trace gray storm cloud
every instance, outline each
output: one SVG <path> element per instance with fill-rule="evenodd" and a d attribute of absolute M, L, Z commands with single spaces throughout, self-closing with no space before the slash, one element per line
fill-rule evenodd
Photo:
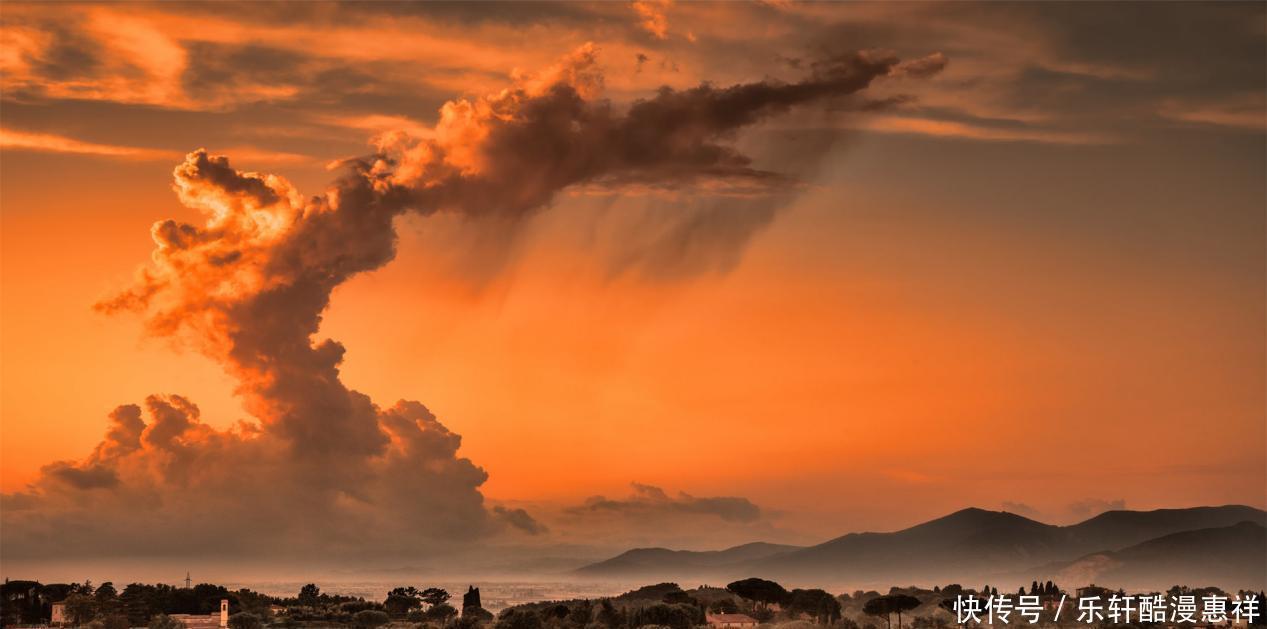
<path fill-rule="evenodd" d="M 569 508 L 568 512 L 578 515 L 591 514 L 613 514 L 635 518 L 650 519 L 681 516 L 701 516 L 717 518 L 730 522 L 753 522 L 761 518 L 762 512 L 759 506 L 742 497 L 697 497 L 682 491 L 672 497 L 659 487 L 632 482 L 633 494 L 627 498 L 613 499 L 600 496 L 591 497 L 582 504 Z"/>
<path fill-rule="evenodd" d="M 794 107 L 850 99 L 880 78 L 931 74 L 938 60 L 906 65 L 891 55 L 856 52 L 814 65 L 811 76 L 790 84 L 770 80 L 724 87 L 705 84 L 682 91 L 667 88 L 622 108 L 603 98 L 593 47 L 584 47 L 547 72 L 528 77 L 495 95 L 447 102 L 427 138 L 392 132 L 376 138 L 374 154 L 342 163 L 343 173 L 324 194 L 306 197 L 280 176 L 235 170 L 226 158 L 195 150 L 172 173 L 180 202 L 204 214 L 202 225 L 163 220 L 151 228 L 156 250 L 131 287 L 99 305 L 104 312 L 130 311 L 143 316 L 150 334 L 186 340 L 230 374 L 251 420 L 222 431 L 203 423 L 197 405 L 179 395 L 156 395 L 115 409 L 102 443 L 85 459 L 52 463 L 27 489 L 2 496 L 5 557 L 258 553 L 303 556 L 319 548 L 327 558 L 378 553 L 385 557 L 510 530 L 536 535 L 545 529 L 523 510 L 488 507 L 479 489 L 488 474 L 459 453 L 461 440 L 418 401 L 381 405 L 342 383 L 339 370 L 345 348 L 336 341 L 316 338 L 333 290 L 353 276 L 379 268 L 394 258 L 397 238 L 392 221 L 406 212 L 520 216 L 548 207 L 562 190 L 580 186 L 614 189 L 653 187 L 776 200 L 794 184 L 788 176 L 755 168 L 751 159 L 728 144 L 737 132 Z M 756 506 L 737 498 L 670 497 L 642 488 L 632 506 L 653 505 L 742 521 L 760 516 Z M 728 256 L 768 219 L 730 222 L 716 207 L 711 215 L 684 217 L 691 243 L 717 231 Z M 689 248 L 690 243 L 670 243 L 674 252 Z"/>

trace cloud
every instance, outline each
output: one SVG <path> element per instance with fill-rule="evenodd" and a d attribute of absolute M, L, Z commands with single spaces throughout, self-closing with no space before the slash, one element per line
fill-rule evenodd
<path fill-rule="evenodd" d="M 177 151 L 154 148 L 125 146 L 88 142 L 54 134 L 24 132 L 8 129 L 0 129 L 0 149 L 75 154 L 130 160 L 154 161 L 179 159 L 183 156 Z M 314 161 L 311 156 L 295 153 L 263 149 L 240 145 L 227 148 L 225 151 L 244 161 L 260 164 L 298 164 Z"/>
<path fill-rule="evenodd" d="M 493 507 L 492 512 L 499 517 L 512 527 L 532 535 L 538 535 L 547 532 L 548 528 L 539 522 L 534 518 L 523 508 L 509 508 L 498 505 Z"/>
<path fill-rule="evenodd" d="M 306 154 L 265 149 L 249 146 L 237 145 L 223 149 L 223 153 L 233 155 L 235 159 L 249 163 L 275 165 L 294 165 L 308 163 L 316 161 L 314 157 Z"/>
<path fill-rule="evenodd" d="M 52 134 L 23 132 L 9 129 L 0 129 L 0 148 L 12 150 L 23 150 L 91 155 L 118 158 L 144 160 L 168 160 L 180 157 L 178 152 L 149 148 L 92 143 Z"/>
<path fill-rule="evenodd" d="M 896 76 L 907 76 L 917 78 L 927 78 L 942 72 L 948 64 L 948 59 L 944 53 L 938 52 L 924 57 L 902 62 L 895 67 L 892 73 Z"/>
<path fill-rule="evenodd" d="M 672 4 L 672 0 L 636 0 L 632 3 L 632 7 L 640 19 L 640 26 L 657 39 L 666 39 L 668 30 L 667 10 Z"/>
<path fill-rule="evenodd" d="M 1005 501 L 1000 504 L 1003 510 L 1033 519 L 1041 517 L 1042 513 L 1034 507 L 1024 503 L 1009 501 Z"/>
<path fill-rule="evenodd" d="M 1164 118 L 1190 123 L 1236 128 L 1259 132 L 1267 130 L 1267 100 L 1262 93 L 1229 97 L 1220 102 L 1187 103 L 1172 101 L 1164 103 L 1158 113 Z"/>
<path fill-rule="evenodd" d="M 548 205 L 566 188 L 627 193 L 631 190 L 709 190 L 716 196 L 746 197 L 756 201 L 719 206 L 706 204 L 673 213 L 668 222 L 655 222 L 653 229 L 667 236 L 634 256 L 622 256 L 621 267 L 653 275 L 671 275 L 684 268 L 692 271 L 725 270 L 734 260 L 730 254 L 771 221 L 775 211 L 800 184 L 790 175 L 761 168 L 728 142 L 737 132 L 799 107 L 815 104 L 836 105 L 856 99 L 874 82 L 888 78 L 901 61 L 891 54 L 866 51 L 842 54 L 816 62 L 809 75 L 796 82 L 769 80 L 719 87 L 707 82 L 681 91 L 666 87 L 621 109 L 600 96 L 605 78 L 596 65 L 597 48 L 586 44 L 552 69 L 525 77 L 514 87 L 494 94 L 446 103 L 433 130 L 425 138 L 398 131 L 377 136 L 378 155 L 358 167 L 383 173 L 379 183 L 408 198 L 401 202 L 425 208 L 476 215 L 525 216 Z"/>
<path fill-rule="evenodd" d="M 150 229 L 156 248 L 130 287 L 97 305 L 104 313 L 136 312 L 153 336 L 181 339 L 221 366 L 232 378 L 249 419 L 223 431 L 204 423 L 198 405 L 181 395 L 150 395 L 142 405 L 120 405 L 101 444 L 84 460 L 55 463 L 24 491 L 2 495 L 3 553 L 7 557 L 179 554 L 264 555 L 385 558 L 484 539 L 509 526 L 532 534 L 545 530 L 525 510 L 488 507 L 480 489 L 488 474 L 460 453 L 461 439 L 420 402 L 403 400 L 387 406 L 345 386 L 339 374 L 345 348 L 335 340 L 315 338 L 333 291 L 353 276 L 379 269 L 396 255 L 395 219 L 405 213 L 520 218 L 549 207 L 563 190 L 580 187 L 718 191 L 735 188 L 756 199 L 767 195 L 766 211 L 796 183 L 788 175 L 758 168 L 729 142 L 737 132 L 795 107 L 828 103 L 857 94 L 901 64 L 895 56 L 862 52 L 830 58 L 798 82 L 761 81 L 720 87 L 705 83 L 682 91 L 668 88 L 621 108 L 602 97 L 604 76 L 595 65 L 595 47 L 586 45 L 545 71 L 520 75 L 510 87 L 493 94 L 444 103 L 436 125 L 421 135 L 398 129 L 378 135 L 371 155 L 343 161 L 339 176 L 322 195 L 305 195 L 280 176 L 236 169 L 227 158 L 199 148 L 173 169 L 174 190 L 183 205 L 202 214 L 201 223 L 161 220 Z M 631 500 L 587 502 L 588 511 L 715 518 L 725 522 L 752 523 L 762 511 L 744 498 L 669 496 L 657 488 L 637 484 Z M 723 221 L 687 216 L 690 236 L 672 236 L 674 253 L 706 241 Z M 748 232 L 718 236 L 730 255 L 747 240 Z"/>
<path fill-rule="evenodd" d="M 568 508 L 571 514 L 616 514 L 622 517 L 647 519 L 682 515 L 715 518 L 728 522 L 752 523 L 762 517 L 762 509 L 747 499 L 740 497 L 696 497 L 681 491 L 677 496 L 670 496 L 660 488 L 635 482 L 631 484 L 634 493 L 626 499 L 611 499 L 600 496 L 591 497 L 582 504 Z"/>
<path fill-rule="evenodd" d="M 1123 498 L 1109 500 L 1090 498 L 1071 503 L 1068 507 L 1068 511 L 1076 517 L 1085 519 L 1107 511 L 1122 510 L 1126 508 L 1126 502 Z"/>
<path fill-rule="evenodd" d="M 1065 145 L 1096 145 L 1113 143 L 1113 139 L 1101 134 L 1085 132 L 1037 129 L 1026 127 L 998 127 L 956 121 L 904 116 L 872 116 L 858 122 L 861 128 L 874 132 L 928 136 L 942 138 L 995 142 L 1028 142 Z"/>

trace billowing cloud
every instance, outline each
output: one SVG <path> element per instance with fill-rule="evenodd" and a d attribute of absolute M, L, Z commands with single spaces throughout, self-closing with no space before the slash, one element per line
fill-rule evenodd
<path fill-rule="evenodd" d="M 798 82 L 761 81 L 721 87 L 705 84 L 686 90 L 665 89 L 622 108 L 602 97 L 603 78 L 587 45 L 543 73 L 525 75 L 497 94 L 447 102 L 435 126 L 423 134 L 395 130 L 376 137 L 374 154 L 342 162 L 342 175 L 322 194 L 307 197 L 281 176 L 236 170 L 227 158 L 200 149 L 188 154 L 173 172 L 175 190 L 182 204 L 204 215 L 200 224 L 163 220 L 150 230 L 157 247 L 131 287 L 99 305 L 102 311 L 139 313 L 152 335 L 181 339 L 224 368 L 251 418 L 226 431 L 204 424 L 197 404 L 179 395 L 150 395 L 142 406 L 119 406 L 102 443 L 85 460 L 54 463 L 27 490 L 2 497 L 5 557 L 110 554 L 264 553 L 302 556 L 319 547 L 326 556 L 384 556 L 485 537 L 509 526 L 532 534 L 542 529 L 527 511 L 488 507 L 480 490 L 488 474 L 459 453 L 462 440 L 420 402 L 377 403 L 339 379 L 344 347 L 334 340 L 316 338 L 333 290 L 352 277 L 386 265 L 396 255 L 395 219 L 405 213 L 520 217 L 549 206 L 565 188 L 697 190 L 706 195 L 778 198 L 796 185 L 787 175 L 761 169 L 728 142 L 739 131 L 797 106 L 848 99 L 901 66 L 893 55 L 862 52 L 831 58 Z M 592 500 L 585 509 L 711 517 L 741 523 L 759 519 L 761 510 L 744 498 L 670 496 L 656 488 L 638 485 L 629 501 Z M 728 233 L 723 241 L 740 248 L 746 239 Z M 695 225 L 701 233 L 714 229 L 706 222 Z"/>

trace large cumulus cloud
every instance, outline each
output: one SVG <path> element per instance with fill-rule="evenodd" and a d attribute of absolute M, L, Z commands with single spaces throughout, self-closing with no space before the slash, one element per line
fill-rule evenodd
<path fill-rule="evenodd" d="M 604 99 L 593 47 L 584 47 L 549 70 L 521 78 L 500 93 L 448 102 L 426 134 L 395 132 L 376 137 L 374 154 L 343 162 L 341 176 L 322 194 L 307 197 L 280 176 L 236 170 L 225 157 L 194 150 L 174 171 L 174 188 L 182 204 L 203 213 L 199 225 L 165 219 L 151 228 L 156 250 L 131 287 L 99 305 L 104 312 L 138 312 L 154 335 L 186 340 L 231 375 L 251 420 L 221 431 L 202 422 L 197 404 L 179 395 L 156 395 L 113 411 L 102 443 L 83 460 L 52 463 L 29 488 L 3 496 L 4 555 L 12 557 L 70 554 L 167 554 L 257 552 L 302 556 L 319 548 L 325 556 L 364 555 L 369 547 L 386 556 L 489 535 L 498 530 L 538 533 L 544 530 L 526 511 L 489 508 L 480 491 L 486 472 L 459 454 L 461 440 L 419 402 L 377 403 L 340 381 L 343 345 L 316 336 L 333 290 L 352 276 L 382 267 L 395 256 L 394 219 L 406 212 L 519 217 L 549 206 L 561 190 L 581 186 L 620 189 L 651 186 L 753 197 L 781 194 L 794 184 L 787 176 L 761 169 L 728 142 L 738 131 L 793 107 L 851 99 L 878 79 L 911 75 L 910 66 L 887 54 L 855 53 L 816 64 L 808 77 L 796 82 L 763 81 L 724 87 L 706 84 L 684 91 L 667 89 L 623 107 Z M 755 506 L 733 499 L 657 498 L 644 491 L 639 502 L 744 520 L 756 517 Z"/>

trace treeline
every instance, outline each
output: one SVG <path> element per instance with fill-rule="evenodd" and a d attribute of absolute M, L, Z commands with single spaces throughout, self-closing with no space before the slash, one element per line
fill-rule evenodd
<path fill-rule="evenodd" d="M 34 581 L 9 581 L 0 586 L 0 616 L 6 624 L 36 624 L 50 621 L 52 603 L 63 602 L 68 620 L 76 624 L 86 624 L 96 620 L 109 627 L 146 626 L 154 616 L 168 614 L 203 614 L 218 613 L 221 599 L 229 599 L 231 614 L 246 611 L 266 612 L 270 605 L 281 603 L 280 599 L 246 589 L 231 591 L 221 585 L 201 584 L 186 588 L 162 584 L 131 583 L 120 590 L 110 581 L 94 587 L 89 581 L 79 584 L 44 584 Z"/>
<path fill-rule="evenodd" d="M 929 588 L 891 587 L 887 594 L 872 590 L 833 595 L 821 589 L 786 589 L 777 582 L 756 578 L 734 581 L 723 588 L 703 586 L 687 592 L 674 583 L 653 584 L 612 598 L 533 603 L 508 608 L 499 615 L 493 629 L 635 629 L 648 626 L 688 629 L 704 624 L 708 614 L 743 614 L 763 624 L 778 623 L 785 629 L 810 629 L 816 625 L 848 629 L 946 629 L 957 627 L 953 604 L 958 596 L 1000 596 L 999 588 L 988 584 L 976 590 L 957 584 Z M 1069 594 L 1051 581 L 1034 581 L 1029 586 L 1003 592 L 1011 596 L 1028 595 L 1049 601 Z M 1216 588 L 1191 588 L 1177 585 L 1165 592 L 1166 596 L 1224 594 Z M 1080 625 L 1076 613 L 1066 613 L 1065 626 Z M 1262 615 L 1251 626 L 1264 626 Z M 1243 590 L 1235 594 L 1244 597 L 1255 593 Z M 1134 622 L 1135 629 L 1146 625 Z"/>
<path fill-rule="evenodd" d="M 396 621 L 452 627 L 490 622 L 494 617 L 478 605 L 478 592 L 473 604 L 464 606 L 461 621 L 456 621 L 459 611 L 448 603 L 450 596 L 444 589 L 406 586 L 392 589 L 382 602 L 323 592 L 314 584 L 306 584 L 292 597 L 271 596 L 247 589 L 231 590 L 221 585 L 201 584 L 188 588 L 159 584 L 130 583 L 120 591 L 110 581 L 95 587 L 89 582 L 78 584 L 47 584 L 25 581 L 6 581 L 0 588 L 0 626 L 49 623 L 54 603 L 63 603 L 67 623 L 101 629 L 127 629 L 131 627 L 148 627 L 152 629 L 181 629 L 180 624 L 168 616 L 179 614 L 205 615 L 219 613 L 221 600 L 229 600 L 229 629 L 258 629 L 266 625 L 283 627 L 313 624 L 345 625 L 370 628 Z"/>
<path fill-rule="evenodd" d="M 823 624 L 832 624 L 841 620 L 841 604 L 837 598 L 822 589 L 801 589 L 787 590 L 777 583 L 760 579 L 746 579 L 729 584 L 725 589 L 704 587 L 688 592 L 672 582 L 650 585 L 612 598 L 525 604 L 506 609 L 497 617 L 494 629 L 632 629 L 649 626 L 685 629 L 705 625 L 707 614 L 744 613 L 765 623 L 779 616 L 786 618 L 807 618 Z"/>
<path fill-rule="evenodd" d="M 687 592 L 673 582 L 650 585 L 614 597 L 531 603 L 508 608 L 495 617 L 480 606 L 479 589 L 471 588 L 462 598 L 462 610 L 455 609 L 448 592 L 441 588 L 404 586 L 392 589 L 381 602 L 325 593 L 315 584 L 304 585 L 293 597 L 275 597 L 244 589 L 232 591 L 220 585 L 200 584 L 191 588 L 133 583 L 119 590 L 111 583 L 43 584 L 33 581 L 6 581 L 0 589 L 0 625 L 48 623 L 53 602 L 63 602 L 68 622 L 97 629 L 127 629 L 134 626 L 155 629 L 184 629 L 172 614 L 217 614 L 222 599 L 229 600 L 229 629 L 261 629 L 265 627 L 342 626 L 372 629 L 388 624 L 424 629 L 635 629 L 643 627 L 690 629 L 706 624 L 708 614 L 744 614 L 761 623 L 798 623 L 807 629 L 815 624 L 847 629 L 947 629 L 954 624 L 953 603 L 958 596 L 999 596 L 999 588 L 987 585 L 976 591 L 956 584 L 931 589 L 894 587 L 886 594 L 864 590 L 834 595 L 820 589 L 787 589 L 775 581 L 751 578 L 732 582 L 724 588 L 703 586 Z M 1037 595 L 1044 599 L 1061 597 L 1067 593 L 1051 581 L 1034 581 L 1029 588 L 1019 587 L 1016 595 Z M 1215 588 L 1172 587 L 1165 595 L 1226 594 Z M 1262 615 L 1253 625 L 1264 626 Z"/>

